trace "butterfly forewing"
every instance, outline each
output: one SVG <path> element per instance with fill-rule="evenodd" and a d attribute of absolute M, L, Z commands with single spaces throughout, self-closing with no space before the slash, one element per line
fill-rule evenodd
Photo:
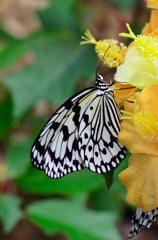
<path fill-rule="evenodd" d="M 70 115 L 70 120 L 72 116 L 72 108 L 77 105 L 77 101 L 82 98 L 90 92 L 95 88 L 88 88 L 76 94 L 66 101 L 60 108 L 56 110 L 49 120 L 47 122 L 37 137 L 33 145 L 31 152 L 31 161 L 34 166 L 42 170 L 44 169 L 44 157 L 48 146 L 52 140 L 60 130 L 63 126 L 64 123 Z M 73 123 L 73 118 L 72 121 Z M 70 128 L 72 127 L 71 125 Z"/>

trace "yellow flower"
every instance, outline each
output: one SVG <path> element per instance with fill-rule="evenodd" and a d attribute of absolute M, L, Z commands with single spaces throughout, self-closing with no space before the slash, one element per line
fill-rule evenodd
<path fill-rule="evenodd" d="M 97 41 L 94 37 L 90 32 L 88 29 L 85 33 L 85 36 L 82 36 L 83 41 L 80 42 L 80 44 L 95 44 L 95 50 L 100 60 L 102 60 L 105 54 L 104 63 L 106 65 L 112 68 L 112 67 L 116 67 L 120 65 L 124 60 L 125 50 L 126 48 L 124 44 L 114 39 L 105 39 Z"/>
<path fill-rule="evenodd" d="M 140 35 L 142 34 L 136 36 L 132 31 L 129 25 L 130 24 L 126 24 L 127 30 L 128 28 L 129 33 L 121 33 L 120 36 L 131 38 L 135 41 L 134 42 L 136 49 L 140 55 L 148 61 L 152 61 L 157 58 L 158 58 L 158 38 L 156 37 L 152 37 L 144 35 Z"/>
<path fill-rule="evenodd" d="M 150 62 L 140 55 L 136 49 L 134 43 L 128 50 L 125 57 L 124 63 L 119 66 L 115 74 L 114 79 L 118 82 L 124 83 L 128 83 L 140 89 L 156 84 L 158 84 L 158 59 L 153 60 L 155 61 Z"/>
<path fill-rule="evenodd" d="M 129 32 L 128 34 L 124 33 L 120 35 L 123 36 L 129 37 L 134 39 L 134 41 L 128 48 L 125 57 L 124 62 L 119 66 L 118 67 L 114 78 L 117 82 L 128 83 L 140 89 L 151 86 L 152 85 L 158 84 L 158 38 L 155 38 L 143 35 L 135 36 L 127 23 L 127 25 Z"/>
<path fill-rule="evenodd" d="M 135 94 L 130 100 L 134 100 L 134 103 L 129 102 L 125 102 L 124 107 L 125 110 L 122 117 L 123 121 L 121 123 L 121 131 L 118 137 L 122 144 L 126 146 L 128 150 L 132 153 L 129 163 L 129 167 L 119 174 L 119 178 L 122 183 L 127 187 L 127 198 L 128 203 L 134 205 L 143 209 L 143 211 L 148 211 L 158 207 L 158 202 L 158 181 L 157 177 L 158 159 L 158 98 L 158 84 L 144 89 L 143 91 Z"/>

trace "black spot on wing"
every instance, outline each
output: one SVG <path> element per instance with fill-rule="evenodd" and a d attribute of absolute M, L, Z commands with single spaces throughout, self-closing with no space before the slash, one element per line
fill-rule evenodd
<path fill-rule="evenodd" d="M 63 131 L 63 141 L 67 141 L 69 138 L 69 132 L 68 127 L 69 126 L 63 125 L 60 131 Z"/>
<path fill-rule="evenodd" d="M 77 106 L 74 106 L 73 110 L 75 114 L 74 115 L 73 119 L 72 119 L 74 122 L 75 126 L 78 126 L 79 124 L 79 120 L 81 108 L 79 105 L 75 105 Z"/>
<path fill-rule="evenodd" d="M 85 124 L 88 124 L 89 118 L 89 117 L 86 113 L 83 117 L 83 122 L 84 120 Z"/>

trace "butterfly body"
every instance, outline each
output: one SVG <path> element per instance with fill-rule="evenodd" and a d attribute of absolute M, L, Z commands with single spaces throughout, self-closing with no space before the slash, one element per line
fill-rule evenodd
<path fill-rule="evenodd" d="M 60 107 L 55 112 L 48 121 L 36 139 L 31 152 L 31 162 L 35 167 L 44 171 L 50 178 L 59 178 L 69 173 L 80 170 L 86 167 L 92 171 L 98 173 L 106 173 L 117 167 L 126 154 L 126 150 L 118 140 L 117 136 L 120 130 L 120 112 L 113 97 L 113 91 L 110 87 L 112 83 L 109 84 L 105 83 L 102 76 L 97 74 L 96 79 L 96 86 L 85 89 L 76 94 L 69 99 Z"/>

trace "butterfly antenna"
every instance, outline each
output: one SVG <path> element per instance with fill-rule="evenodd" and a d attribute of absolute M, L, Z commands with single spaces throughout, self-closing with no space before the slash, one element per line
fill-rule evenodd
<path fill-rule="evenodd" d="M 108 47 L 104 53 L 102 58 L 96 70 L 96 76 L 99 72 L 99 70 L 103 64 L 107 57 L 106 54 L 109 49 L 111 46 L 108 46 Z"/>

